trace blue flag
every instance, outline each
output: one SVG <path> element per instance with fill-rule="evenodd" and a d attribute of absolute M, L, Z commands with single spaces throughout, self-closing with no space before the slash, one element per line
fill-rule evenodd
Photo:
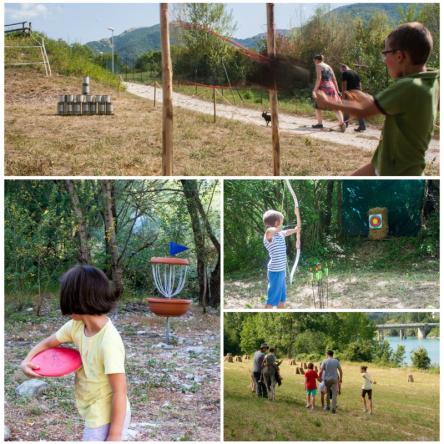
<path fill-rule="evenodd" d="M 174 242 L 169 242 L 169 254 L 173 256 L 184 251 L 188 250 L 188 247 L 178 244 Z"/>

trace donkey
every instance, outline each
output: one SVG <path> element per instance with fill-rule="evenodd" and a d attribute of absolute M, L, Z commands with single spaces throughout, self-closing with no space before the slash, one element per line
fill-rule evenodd
<path fill-rule="evenodd" d="M 282 361 L 280 362 L 276 361 L 275 365 L 269 365 L 265 366 L 262 370 L 261 378 L 266 387 L 267 391 L 268 399 L 271 401 L 275 401 L 275 388 L 276 384 L 281 384 L 281 379 L 278 368 Z"/>

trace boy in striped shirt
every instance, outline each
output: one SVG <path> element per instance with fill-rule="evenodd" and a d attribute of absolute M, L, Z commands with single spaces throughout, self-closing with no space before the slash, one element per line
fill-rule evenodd
<path fill-rule="evenodd" d="M 264 245 L 268 252 L 270 259 L 267 266 L 268 285 L 267 296 L 267 300 L 265 308 L 271 308 L 273 307 L 284 308 L 286 299 L 286 275 L 287 261 L 285 237 L 296 233 L 300 230 L 299 226 L 293 229 L 282 230 L 282 226 L 284 218 L 282 214 L 275 210 L 267 210 L 263 216 L 263 221 L 266 227 L 263 241 Z"/>

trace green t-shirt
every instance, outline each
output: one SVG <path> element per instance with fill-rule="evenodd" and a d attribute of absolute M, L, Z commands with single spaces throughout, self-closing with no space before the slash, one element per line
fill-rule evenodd
<path fill-rule="evenodd" d="M 372 163 L 378 175 L 386 175 L 401 176 L 410 175 L 415 176 L 422 175 L 425 167 L 425 154 L 432 136 L 436 117 L 439 97 L 439 71 L 426 71 L 405 76 L 398 79 L 386 89 L 374 97 L 375 103 L 382 113 L 386 116 L 380 141 L 372 159 Z"/>

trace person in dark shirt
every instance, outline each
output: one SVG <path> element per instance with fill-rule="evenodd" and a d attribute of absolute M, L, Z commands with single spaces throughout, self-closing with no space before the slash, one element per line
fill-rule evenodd
<path fill-rule="evenodd" d="M 342 73 L 342 97 L 347 99 L 347 91 L 353 92 L 355 90 L 361 91 L 361 84 L 359 76 L 356 72 L 352 70 L 345 64 L 341 64 L 340 69 Z M 359 124 L 358 128 L 355 128 L 355 131 L 359 132 L 367 130 L 364 119 L 359 119 Z M 348 126 L 349 119 L 349 115 L 344 113 L 344 120 Z"/>
<path fill-rule="evenodd" d="M 259 397 L 267 397 L 267 393 L 266 388 L 264 383 L 261 379 L 261 375 L 263 364 L 264 359 L 269 348 L 267 344 L 263 343 L 260 347 L 255 353 L 253 359 L 253 375 L 256 381 L 256 395 Z"/>

